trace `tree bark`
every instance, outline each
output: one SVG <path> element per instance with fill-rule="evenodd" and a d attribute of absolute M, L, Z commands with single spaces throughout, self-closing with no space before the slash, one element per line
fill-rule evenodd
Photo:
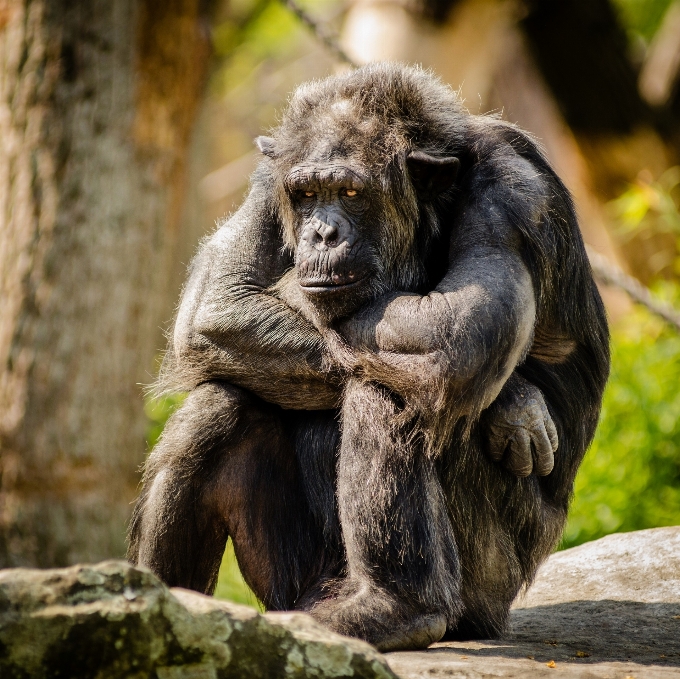
<path fill-rule="evenodd" d="M 140 385 L 151 381 L 154 354 L 162 340 L 158 327 L 170 316 L 178 285 L 169 279 L 180 233 L 178 221 L 183 191 L 184 157 L 210 56 L 205 1 L 185 0 L 9 0 L 0 5 L 0 386 L 0 566 L 56 566 L 123 555 L 126 523 L 138 481 L 137 469 L 143 459 L 145 423 Z"/>

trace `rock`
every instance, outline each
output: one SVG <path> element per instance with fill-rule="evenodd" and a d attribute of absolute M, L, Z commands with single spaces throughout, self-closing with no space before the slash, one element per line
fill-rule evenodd
<path fill-rule="evenodd" d="M 612 535 L 590 543 L 552 555 L 540 569 L 533 585 L 512 607 L 510 632 L 502 640 L 475 642 L 447 642 L 434 645 L 428 651 L 391 653 L 386 656 L 391 667 L 403 679 L 454 677 L 458 679 L 558 677 L 659 679 L 680 676 L 680 526 Z"/>
<path fill-rule="evenodd" d="M 649 679 L 680 678 L 680 526 L 613 535 L 589 544 L 554 554 L 541 568 L 532 587 L 513 607 L 510 630 L 504 639 L 493 641 L 437 643 L 425 652 L 396 652 L 382 656 L 366 643 L 332 634 L 301 613 L 260 614 L 251 609 L 179 589 L 169 589 L 148 571 L 119 561 L 47 571 L 20 569 L 0 571 L 0 678 L 5 679 L 121 679 L 203 679 L 300 677 L 371 678 L 433 679 L 536 678 Z"/>
<path fill-rule="evenodd" d="M 149 571 L 116 560 L 92 566 L 84 565 L 52 570 L 13 569 L 0 572 L 0 678 L 5 679 L 96 679 L 201 679 L 307 677 L 395 679 L 381 655 L 367 643 L 337 635 L 319 626 L 307 615 L 296 613 L 275 613 L 262 615 L 252 609 L 180 589 L 168 589 Z"/>

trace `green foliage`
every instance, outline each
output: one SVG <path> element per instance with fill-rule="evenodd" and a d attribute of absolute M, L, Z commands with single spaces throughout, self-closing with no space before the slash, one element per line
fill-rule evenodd
<path fill-rule="evenodd" d="M 640 307 L 612 330 L 612 372 L 605 396 L 600 424 L 596 436 L 577 477 L 575 495 L 563 541 L 563 547 L 572 546 L 611 533 L 680 523 L 680 334 Z M 608 206 L 620 237 L 625 239 L 637 235 L 669 234 L 675 240 L 675 248 L 658 254 L 668 258 L 676 274 L 680 274 L 680 167 L 672 167 L 655 181 L 646 173 L 641 173 L 636 182 Z M 679 307 L 680 286 L 674 281 L 658 281 L 654 287 L 658 296 Z"/>
<path fill-rule="evenodd" d="M 673 0 L 614 0 L 614 4 L 618 10 L 621 21 L 630 34 L 639 36 L 649 42 L 659 27 L 666 11 Z"/>
<path fill-rule="evenodd" d="M 278 0 L 242 0 L 231 4 L 228 14 L 213 27 L 212 38 L 214 50 L 221 62 L 212 79 L 213 91 L 223 95 L 237 88 L 241 90 L 254 86 L 262 68 L 269 69 L 283 66 L 286 60 L 295 59 L 301 45 L 314 41 L 309 29 L 301 24 L 300 20 Z M 333 21 L 332 15 L 337 13 L 338 0 L 317 0 L 313 3 L 308 3 L 311 13 L 326 26 Z"/>
<path fill-rule="evenodd" d="M 221 565 L 217 584 L 214 595 L 217 598 L 228 600 L 254 607 L 260 610 L 264 610 L 263 606 L 257 599 L 255 595 L 245 582 L 239 569 L 231 539 L 229 539 L 223 558 Z"/>
<path fill-rule="evenodd" d="M 680 524 L 680 335 L 641 308 L 612 330 L 612 373 L 605 395 L 601 420 L 595 439 L 577 476 L 575 495 L 561 547 L 570 547 L 609 533 Z"/>
<path fill-rule="evenodd" d="M 184 401 L 186 394 L 183 393 L 179 394 L 173 394 L 156 398 L 150 395 L 145 400 L 144 411 L 148 419 L 147 432 L 147 449 L 150 451 L 155 446 L 159 439 L 166 423 L 172 413 Z"/>
<path fill-rule="evenodd" d="M 676 275 L 680 275 L 680 199 L 680 165 L 668 169 L 655 181 L 648 172 L 643 171 L 622 195 L 608 205 L 609 212 L 616 225 L 619 237 L 624 241 L 635 237 L 648 238 L 658 234 L 665 234 L 671 236 L 675 243 L 675 248 L 663 248 L 650 258 L 650 263 L 654 260 L 656 270 L 660 271 L 667 267 Z"/>
<path fill-rule="evenodd" d="M 632 184 L 619 198 L 610 203 L 610 212 L 619 225 L 619 231 L 625 233 L 635 232 L 646 229 L 671 233 L 680 239 L 680 212 L 678 212 L 678 204 L 680 181 L 680 166 L 674 166 L 665 171 L 659 179 L 655 181 L 645 173 L 641 173 L 636 182 Z"/>
<path fill-rule="evenodd" d="M 216 54 L 222 58 L 222 64 L 213 78 L 213 87 L 218 92 L 223 94 L 237 87 L 248 86 L 256 75 L 260 66 L 265 60 L 285 54 L 293 50 L 299 39 L 299 33 L 304 30 L 295 16 L 290 13 L 278 0 L 257 0 L 250 2 L 244 2 L 240 10 L 227 18 L 213 29 L 213 44 Z"/>

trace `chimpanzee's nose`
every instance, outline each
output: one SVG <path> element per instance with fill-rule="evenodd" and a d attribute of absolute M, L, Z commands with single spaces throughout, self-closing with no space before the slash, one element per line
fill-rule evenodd
<path fill-rule="evenodd" d="M 317 219 L 314 225 L 315 235 L 315 244 L 320 244 L 331 247 L 336 244 L 338 237 L 338 229 L 336 225 L 326 223 Z"/>

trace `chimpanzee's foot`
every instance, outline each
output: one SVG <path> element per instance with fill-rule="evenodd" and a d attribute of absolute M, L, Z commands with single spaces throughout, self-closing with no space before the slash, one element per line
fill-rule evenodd
<path fill-rule="evenodd" d="M 374 645 L 382 652 L 402 650 L 414 650 L 423 649 L 438 641 L 444 636 L 447 626 L 446 615 L 439 613 L 412 613 L 397 605 L 393 600 L 382 593 L 371 591 L 321 601 L 308 611 L 316 620 L 333 631 L 348 636 L 360 638 Z"/>
<path fill-rule="evenodd" d="M 409 621 L 394 629 L 379 640 L 371 642 L 382 652 L 405 650 L 417 650 L 424 649 L 443 638 L 446 628 L 446 616 L 439 614 L 417 615 Z"/>

